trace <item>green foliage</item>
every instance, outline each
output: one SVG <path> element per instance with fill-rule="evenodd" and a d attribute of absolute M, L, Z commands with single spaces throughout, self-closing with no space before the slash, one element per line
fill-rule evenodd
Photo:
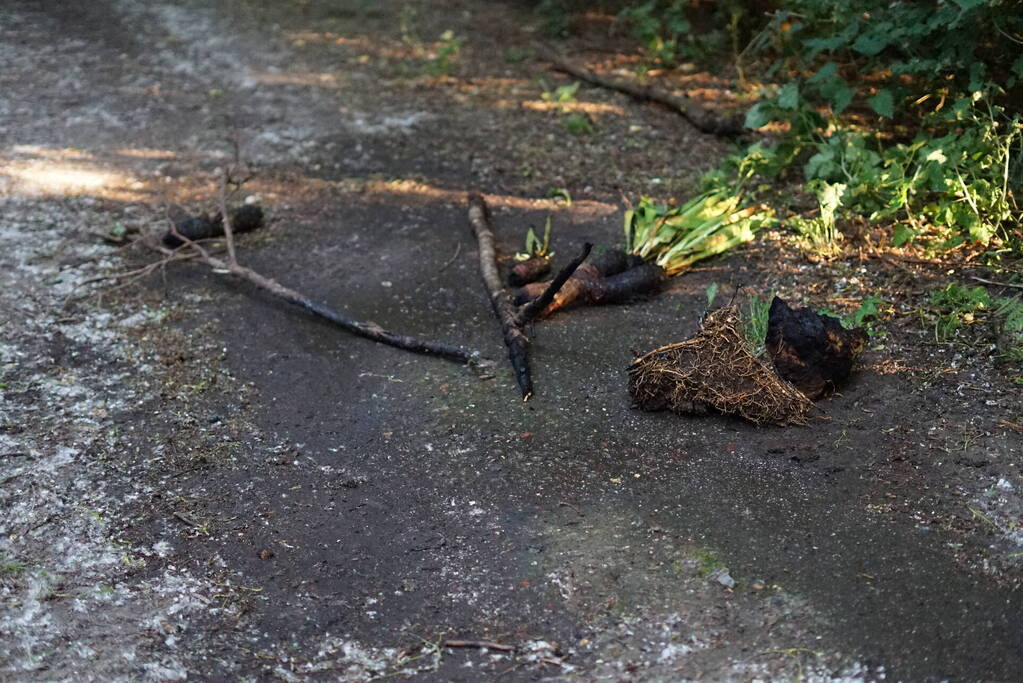
<path fill-rule="evenodd" d="M 569 35 L 571 26 L 569 13 L 563 0 L 541 0 L 537 6 L 537 10 L 543 20 L 544 32 L 551 37 L 565 38 Z"/>
<path fill-rule="evenodd" d="M 595 128 L 591 120 L 587 115 L 580 113 L 573 113 L 566 116 L 562 119 L 562 124 L 566 131 L 574 135 L 590 135 L 595 133 Z"/>
<path fill-rule="evenodd" d="M 532 226 L 529 228 L 525 240 L 525 248 L 523 252 L 516 253 L 514 258 L 519 261 L 524 261 L 534 257 L 550 257 L 554 255 L 550 250 L 550 242 L 552 227 L 551 218 L 548 216 L 545 222 L 543 239 L 538 238 Z"/>
<path fill-rule="evenodd" d="M 544 85 L 544 91 L 541 95 L 541 99 L 554 104 L 558 113 L 563 115 L 561 122 L 565 130 L 574 135 L 589 135 L 595 133 L 595 128 L 592 121 L 588 115 L 581 113 L 570 113 L 565 105 L 577 102 L 575 95 L 581 85 L 578 81 L 570 84 L 559 86 L 552 91 Z"/>
<path fill-rule="evenodd" d="M 861 327 L 865 327 L 873 335 L 872 329 L 872 324 L 879 320 L 883 306 L 887 303 L 877 296 L 873 295 L 862 300 L 856 311 L 849 316 L 842 318 L 843 325 L 847 328 L 851 329 Z"/>
<path fill-rule="evenodd" d="M 639 5 L 623 9 L 619 17 L 630 21 L 634 33 L 640 40 L 646 49 L 649 57 L 654 61 L 673 66 L 678 53 L 680 38 L 690 30 L 690 25 L 685 15 L 685 1 L 679 0 L 668 2 L 657 0 L 649 0 Z"/>
<path fill-rule="evenodd" d="M 27 565 L 4 554 L 0 554 L 0 576 L 5 575 L 15 577 L 21 574 Z"/>
<path fill-rule="evenodd" d="M 722 253 L 738 245 L 753 239 L 755 232 L 773 220 L 770 213 L 759 207 L 741 207 L 742 195 L 727 190 L 715 189 L 696 196 L 681 206 L 673 207 L 657 203 L 648 197 L 643 197 L 635 208 L 625 212 L 626 250 L 661 266 L 670 275 L 681 272 L 697 261 Z"/>
<path fill-rule="evenodd" d="M 547 102 L 555 103 L 560 111 L 564 111 L 564 104 L 577 102 L 575 95 L 581 84 L 577 81 L 570 84 L 559 86 L 552 91 L 545 87 L 544 91 L 541 95 L 541 99 Z"/>
<path fill-rule="evenodd" d="M 647 0 L 639 3 L 627 3 L 618 15 L 631 27 L 632 32 L 644 47 L 651 62 L 670 67 L 677 65 L 680 59 L 700 60 L 719 53 L 728 45 L 729 36 L 737 40 L 744 3 L 735 0 L 714 4 L 714 18 L 704 26 L 695 27 L 689 16 L 689 11 L 701 4 L 693 0 Z"/>
<path fill-rule="evenodd" d="M 572 197 L 567 188 L 552 188 L 547 191 L 546 196 L 547 198 L 556 199 L 560 199 L 564 202 L 566 207 L 571 207 L 573 202 Z"/>
<path fill-rule="evenodd" d="M 751 296 L 747 301 L 746 314 L 743 319 L 743 333 L 752 351 L 755 356 L 763 355 L 766 351 L 765 345 L 768 328 L 770 307 L 775 295 L 773 293 L 765 297 Z"/>
<path fill-rule="evenodd" d="M 434 56 L 426 62 L 425 71 L 432 76 L 447 75 L 453 66 L 463 43 L 463 39 L 455 35 L 452 30 L 447 30 L 440 36 Z"/>
<path fill-rule="evenodd" d="M 804 180 L 844 185 L 838 213 L 896 222 L 895 241 L 898 246 L 916 238 L 922 230 L 936 233 L 947 247 L 968 241 L 986 244 L 998 236 L 1020 239 L 1011 229 L 1021 216 L 1012 196 L 1020 190 L 1020 116 L 1009 116 L 998 102 L 1023 74 L 1023 51 L 1011 37 L 1023 34 L 1023 13 L 999 0 L 959 0 L 937 4 L 859 0 L 784 0 L 762 37 L 750 46 L 777 57 L 767 73 L 788 78 L 747 112 L 746 126 L 755 129 L 776 121 L 787 129 L 776 156 L 790 163 L 802 158 Z M 852 107 L 875 116 L 873 132 L 838 116 Z M 827 227 L 818 221 L 810 229 Z"/>
<path fill-rule="evenodd" d="M 808 242 L 815 250 L 823 255 L 831 255 L 836 250 L 839 236 L 836 226 L 836 212 L 841 204 L 842 196 L 845 192 L 846 186 L 839 183 L 816 182 L 819 212 L 817 216 L 809 219 L 799 216 L 795 216 L 789 219 L 788 224 Z"/>
<path fill-rule="evenodd" d="M 707 309 L 710 309 L 717 294 L 719 288 L 717 283 L 711 283 L 706 289 L 705 293 L 707 300 Z"/>
<path fill-rule="evenodd" d="M 935 340 L 941 342 L 950 342 L 958 337 L 965 327 L 977 325 L 1002 332 L 1007 341 L 1002 344 L 1001 352 L 1013 358 L 1023 358 L 1023 299 L 1019 297 L 993 297 L 983 286 L 967 287 L 952 283 L 931 296 L 930 302 L 935 318 Z"/>

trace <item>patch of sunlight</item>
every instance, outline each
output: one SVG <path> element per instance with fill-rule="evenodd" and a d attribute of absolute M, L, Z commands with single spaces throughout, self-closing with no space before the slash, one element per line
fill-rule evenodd
<path fill-rule="evenodd" d="M 521 101 L 521 108 L 536 111 L 551 111 L 576 112 L 596 115 L 603 114 L 610 114 L 618 116 L 625 116 L 624 109 L 619 106 L 601 103 L 589 102 L 551 102 L 538 100 Z"/>
<path fill-rule="evenodd" d="M 15 145 L 11 147 L 12 155 L 18 157 L 24 157 L 49 159 L 66 161 L 70 159 L 79 160 L 91 160 L 94 158 L 92 154 L 84 151 L 72 148 L 51 148 L 34 145 Z"/>
<path fill-rule="evenodd" d="M 396 59 L 405 59 L 414 57 L 414 51 L 411 46 L 395 41 L 385 42 L 373 40 L 359 36 L 343 36 L 329 32 L 295 31 L 286 34 L 293 44 L 300 47 L 306 44 L 333 44 L 352 48 L 361 53 Z"/>
<path fill-rule="evenodd" d="M 54 161 L 39 158 L 30 160 L 14 160 L 0 163 L 0 194 L 61 197 L 85 195 L 124 201 L 137 200 L 143 185 L 121 172 L 61 161 Z"/>
<path fill-rule="evenodd" d="M 295 85 L 331 89 L 338 89 L 340 84 L 336 75 L 329 73 L 303 72 L 297 73 L 285 73 L 257 72 L 250 75 L 251 80 L 257 83 L 267 85 Z"/>
<path fill-rule="evenodd" d="M 178 158 L 178 154 L 174 152 L 167 150 L 148 148 L 123 148 L 116 150 L 116 155 L 144 159 L 150 159 L 169 160 Z"/>
<path fill-rule="evenodd" d="M 541 198 L 532 199 L 508 195 L 484 194 L 488 205 L 528 210 L 567 211 L 578 219 L 610 215 L 617 211 L 618 207 L 610 203 L 593 200 L 577 200 L 568 205 L 559 199 Z M 454 190 L 441 188 L 417 181 L 400 179 L 391 181 L 371 180 L 364 185 L 364 194 L 371 197 L 390 197 L 397 196 L 429 202 L 460 203 L 466 199 L 467 194 L 466 190 Z"/>

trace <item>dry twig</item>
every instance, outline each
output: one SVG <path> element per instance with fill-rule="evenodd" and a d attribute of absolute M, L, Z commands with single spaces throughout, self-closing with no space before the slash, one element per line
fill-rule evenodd
<path fill-rule="evenodd" d="M 537 299 L 516 309 L 510 293 L 504 286 L 498 270 L 494 235 L 490 225 L 489 211 L 483 196 L 473 192 L 468 198 L 470 224 L 478 242 L 481 275 L 488 293 L 493 310 L 501 325 L 503 336 L 513 370 L 524 401 L 528 400 L 534 392 L 528 361 L 528 338 L 524 331 L 524 326 L 546 308 L 557 292 L 587 256 L 592 246 L 588 242 L 584 247 L 583 254 L 566 267 Z"/>
<path fill-rule="evenodd" d="M 355 320 L 322 303 L 311 300 L 303 294 L 238 263 L 234 243 L 234 235 L 229 214 L 226 209 L 228 183 L 240 185 L 240 181 L 233 181 L 229 170 L 222 175 L 218 196 L 228 252 L 226 261 L 214 256 L 201 244 L 181 234 L 169 219 L 172 234 L 183 242 L 182 248 L 189 248 L 191 256 L 209 266 L 214 272 L 234 275 L 277 297 L 294 304 L 352 333 L 374 341 L 413 352 L 444 357 L 464 363 L 477 364 L 480 360 L 480 353 L 459 346 L 428 340 L 424 340 L 384 329 L 375 322 Z M 164 262 L 177 259 L 179 249 L 170 249 L 159 244 L 150 242 L 145 245 L 167 257 Z"/>

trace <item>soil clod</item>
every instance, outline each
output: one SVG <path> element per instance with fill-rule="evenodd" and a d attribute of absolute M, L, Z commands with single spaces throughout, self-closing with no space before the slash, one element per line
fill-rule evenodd
<path fill-rule="evenodd" d="M 850 376 L 853 365 L 866 346 L 868 336 L 863 328 L 845 329 L 837 318 L 818 313 L 808 308 L 793 308 L 780 298 L 775 296 L 770 307 L 766 340 L 766 347 L 780 376 L 803 392 L 809 399 L 815 400 L 831 393 Z"/>

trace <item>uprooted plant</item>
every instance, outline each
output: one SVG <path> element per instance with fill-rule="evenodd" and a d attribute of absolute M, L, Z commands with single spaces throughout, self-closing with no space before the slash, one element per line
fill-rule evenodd
<path fill-rule="evenodd" d="M 695 335 L 684 341 L 660 347 L 636 359 L 629 369 L 629 391 L 635 404 L 643 410 L 652 411 L 666 409 L 681 415 L 702 415 L 712 411 L 736 415 L 758 424 L 805 424 L 814 406 L 810 400 L 792 385 L 782 379 L 765 358 L 755 356 L 743 333 L 738 305 L 730 304 L 708 314 Z"/>
<path fill-rule="evenodd" d="M 742 206 L 742 194 L 716 190 L 701 194 L 678 207 L 658 203 L 647 197 L 642 198 L 636 207 L 625 212 L 626 250 L 607 250 L 579 269 L 543 314 L 549 315 L 560 309 L 576 303 L 594 304 L 619 303 L 658 289 L 667 277 L 682 273 L 698 261 L 718 255 L 752 239 L 757 231 L 772 220 L 771 213 L 758 206 Z M 542 282 L 524 286 L 517 295 L 517 300 L 523 302 L 537 296 L 544 286 Z"/>
<path fill-rule="evenodd" d="M 536 281 L 550 272 L 551 259 L 555 255 L 550 250 L 550 243 L 552 226 L 550 216 L 546 220 L 542 240 L 537 236 L 533 227 L 529 227 L 525 240 L 525 250 L 515 254 L 514 258 L 517 263 L 512 268 L 509 274 L 508 281 L 511 286 L 520 286 Z"/>

